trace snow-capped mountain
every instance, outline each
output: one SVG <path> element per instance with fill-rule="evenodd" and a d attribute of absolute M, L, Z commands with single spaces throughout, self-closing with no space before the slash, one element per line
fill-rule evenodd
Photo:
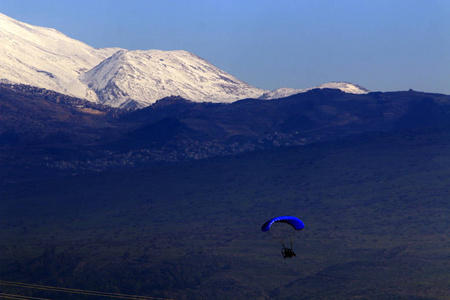
<path fill-rule="evenodd" d="M 79 75 L 92 68 L 120 49 L 114 48 L 96 49 L 76 40 L 70 38 L 58 31 L 53 29 L 35 26 L 20 22 L 0 13 L 0 80 L 8 82 L 25 84 L 40 87 L 93 101 L 97 100 L 96 94 L 89 90 L 87 86 L 78 79 Z"/>
<path fill-rule="evenodd" d="M 137 50 L 133 51 L 121 50 L 81 76 L 81 80 L 97 93 L 100 102 L 116 107 L 137 106 L 147 106 L 162 98 L 173 95 L 177 95 L 190 100 L 201 102 L 232 102 L 245 98 L 256 98 L 266 91 L 250 86 L 231 75 L 215 67 L 205 60 L 189 52 L 181 50 L 173 51 L 150 50 L 146 51 Z"/>
<path fill-rule="evenodd" d="M 231 102 L 246 98 L 273 99 L 308 91 L 313 88 L 305 89 L 297 89 L 283 88 L 272 91 L 267 91 L 254 87 L 219 69 L 200 57 L 184 50 L 172 51 L 151 50 L 143 51 L 139 50 L 131 51 L 118 48 L 105 48 L 97 49 L 73 39 L 54 29 L 35 26 L 20 22 L 0 13 L 0 82 L 19 83 L 39 87 L 115 107 L 142 107 L 147 106 L 162 98 L 170 96 L 179 96 L 197 102 Z M 335 88 L 350 93 L 368 93 L 366 89 L 349 83 L 332 82 L 314 88 Z"/>
<path fill-rule="evenodd" d="M 124 106 L 147 106 L 164 97 L 176 95 L 195 101 L 230 102 L 244 98 L 256 98 L 266 91 L 248 85 L 197 56 L 186 51 L 161 51 L 157 50 L 141 51 L 130 51 L 117 48 L 96 49 L 79 41 L 70 38 L 56 30 L 27 24 L 13 19 L 0 13 L 0 81 L 31 85 L 90 100 L 117 107 Z"/>
<path fill-rule="evenodd" d="M 370 91 L 364 88 L 354 84 L 346 82 L 329 82 L 331 83 L 326 83 L 319 86 L 304 89 L 282 88 L 277 89 L 269 92 L 263 93 L 258 99 L 267 100 L 281 98 L 290 96 L 295 94 L 302 93 L 306 92 L 313 89 L 322 89 L 326 88 L 333 89 L 338 89 L 346 93 L 359 94 L 366 94 L 370 92 Z"/>

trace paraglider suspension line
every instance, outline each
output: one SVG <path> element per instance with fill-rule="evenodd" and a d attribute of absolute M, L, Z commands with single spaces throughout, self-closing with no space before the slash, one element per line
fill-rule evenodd
<path fill-rule="evenodd" d="M 288 248 L 283 244 L 285 243 L 282 243 L 283 247 L 281 251 L 282 256 L 285 258 L 292 257 L 296 256 L 296 255 L 292 248 L 292 242 L 290 242 L 290 248 Z"/>

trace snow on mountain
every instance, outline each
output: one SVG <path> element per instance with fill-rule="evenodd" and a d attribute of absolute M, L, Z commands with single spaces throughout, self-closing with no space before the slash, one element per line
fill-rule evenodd
<path fill-rule="evenodd" d="M 140 107 L 149 105 L 166 96 L 177 95 L 195 101 L 230 102 L 244 98 L 256 98 L 266 91 L 251 86 L 217 68 L 194 54 L 184 51 L 161 51 L 157 50 L 141 51 L 130 51 L 117 48 L 96 49 L 64 35 L 56 30 L 22 23 L 0 13 L 0 81 L 6 82 L 27 84 L 94 101 L 117 107 L 122 106 L 133 106 Z"/>
<path fill-rule="evenodd" d="M 139 50 L 131 51 L 118 48 L 109 48 L 97 49 L 71 38 L 56 30 L 27 24 L 20 22 L 0 13 L 0 82 L 19 83 L 43 88 L 116 107 L 142 107 L 147 106 L 162 98 L 173 95 L 200 102 L 231 102 L 246 98 L 273 99 L 307 91 L 313 88 L 305 89 L 281 88 L 270 92 L 251 86 L 214 66 L 205 60 L 189 52 L 181 50 L 173 51 L 150 50 L 144 51 Z M 335 88 L 351 93 L 367 93 L 367 90 L 356 85 L 343 82 L 332 82 L 314 88 Z"/>
<path fill-rule="evenodd" d="M 231 75 L 215 67 L 205 60 L 189 52 L 182 50 L 173 51 L 151 50 L 143 51 L 139 50 L 131 51 L 121 50 L 81 76 L 81 80 L 97 93 L 100 102 L 116 107 L 139 106 L 147 106 L 162 98 L 173 95 L 178 95 L 184 98 L 199 102 L 231 102 L 245 98 L 256 98 L 266 91 L 250 86 Z"/>
<path fill-rule="evenodd" d="M 345 82 L 329 82 L 331 83 L 326 83 L 319 86 L 316 88 L 322 89 L 326 88 L 333 89 L 338 89 L 342 91 L 347 93 L 358 94 L 366 94 L 370 92 L 369 90 L 357 85 L 351 83 Z M 313 89 L 315 88 L 310 88 Z"/>
<path fill-rule="evenodd" d="M 267 100 L 281 98 L 290 96 L 295 94 L 302 93 L 306 92 L 313 89 L 322 89 L 326 88 L 333 89 L 338 89 L 346 93 L 359 94 L 366 94 L 370 92 L 370 91 L 364 88 L 354 84 L 346 82 L 329 82 L 331 83 L 326 83 L 319 86 L 304 89 L 282 88 L 277 89 L 263 94 L 258 99 Z"/>
<path fill-rule="evenodd" d="M 0 81 L 26 84 L 48 89 L 93 101 L 97 100 L 96 94 L 89 90 L 87 86 L 78 79 L 79 75 L 95 66 L 118 50 L 117 48 L 96 49 L 76 40 L 70 38 L 58 31 L 53 29 L 35 26 L 20 22 L 0 13 Z"/>

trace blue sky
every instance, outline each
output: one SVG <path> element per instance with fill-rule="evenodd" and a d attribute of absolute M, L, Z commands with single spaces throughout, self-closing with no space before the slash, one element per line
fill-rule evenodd
<path fill-rule="evenodd" d="M 358 84 L 373 91 L 415 90 L 450 94 L 450 0 L 337 0 L 102 0 L 0 0 L 0 12 L 20 21 L 36 25 L 54 28 L 71 37 L 95 47 L 119 47 L 129 49 L 187 50 L 196 54 L 222 69 L 252 85 L 265 89 L 273 89 L 282 87 L 305 88 L 332 81 L 346 81 Z"/>

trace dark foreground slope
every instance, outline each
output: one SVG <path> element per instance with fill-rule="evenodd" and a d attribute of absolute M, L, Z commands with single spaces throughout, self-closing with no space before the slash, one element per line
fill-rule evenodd
<path fill-rule="evenodd" d="M 449 257 L 450 207 L 448 203 L 450 167 L 450 133 L 446 131 L 359 136 L 343 141 L 245 154 L 240 156 L 177 164 L 165 164 L 142 169 L 133 169 L 16 185 L 0 186 L 0 279 L 43 284 L 181 299 L 449 299 L 450 273 Z M 283 259 L 280 254 L 280 245 L 259 229 L 268 218 L 285 214 L 299 216 L 307 227 L 294 237 L 294 248 L 298 256 L 292 259 Z M 39 297 L 58 298 L 55 294 L 35 294 Z"/>

